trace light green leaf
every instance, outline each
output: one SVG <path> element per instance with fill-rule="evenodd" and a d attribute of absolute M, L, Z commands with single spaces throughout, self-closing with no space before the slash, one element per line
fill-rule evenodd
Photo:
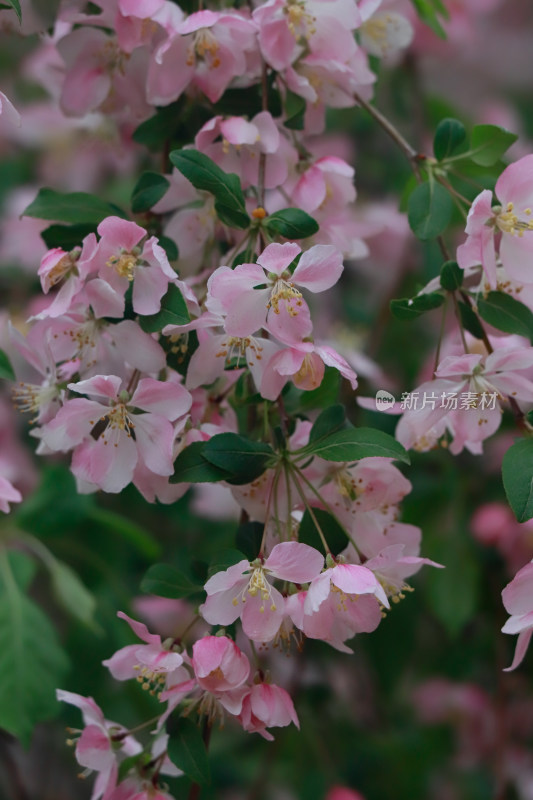
<path fill-rule="evenodd" d="M 471 157 L 472 161 L 481 166 L 491 166 L 501 159 L 510 146 L 518 139 L 518 136 L 496 125 L 483 124 L 474 126 L 471 137 L 471 148 L 472 152 Z"/>

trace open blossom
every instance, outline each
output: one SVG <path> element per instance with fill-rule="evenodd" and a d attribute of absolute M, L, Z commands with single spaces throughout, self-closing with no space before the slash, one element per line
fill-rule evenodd
<path fill-rule="evenodd" d="M 118 777 L 119 761 L 122 757 L 135 755 L 143 750 L 141 746 L 132 735 L 126 735 L 126 731 L 123 727 L 105 719 L 102 711 L 92 698 L 57 689 L 57 700 L 66 702 L 79 708 L 82 712 L 85 727 L 76 742 L 76 758 L 79 764 L 87 769 L 85 775 L 94 771 L 98 773 L 90 800 L 109 800 L 116 785 Z M 111 737 L 121 735 L 119 741 Z"/>
<path fill-rule="evenodd" d="M 186 389 L 177 383 L 165 383 L 149 378 L 141 379 L 132 395 L 123 387 L 120 377 L 98 375 L 67 387 L 72 391 L 98 398 L 94 400 L 81 398 L 66 401 L 54 419 L 43 428 L 42 442 L 51 450 L 64 452 L 73 449 L 72 471 L 79 480 L 113 493 L 121 491 L 132 479 L 137 462 L 142 461 L 150 471 L 157 475 L 168 476 L 173 472 L 173 422 L 188 412 L 192 399 Z"/>
<path fill-rule="evenodd" d="M 319 575 L 323 565 L 323 556 L 315 549 L 302 543 L 292 542 L 283 542 L 274 546 L 267 559 L 250 562 L 243 560 L 224 571 L 215 574 L 206 582 L 205 589 L 208 596 L 200 611 L 205 620 L 212 624 L 229 625 L 241 616 L 244 633 L 251 639 L 260 642 L 267 642 L 275 637 L 283 620 L 285 612 L 285 600 L 281 593 L 270 583 L 269 578 L 276 578 L 297 583 L 306 583 Z"/>
<path fill-rule="evenodd" d="M 216 270 L 210 278 L 208 286 L 210 294 L 220 303 L 227 316 L 225 326 L 230 335 L 242 337 L 255 333 L 260 327 L 266 327 L 279 338 L 280 324 L 270 317 L 270 312 L 275 316 L 284 311 L 283 326 L 294 340 L 309 335 L 311 327 L 305 312 L 306 307 L 298 286 L 314 293 L 325 291 L 335 285 L 343 271 L 342 256 L 333 246 L 318 245 L 311 248 L 302 255 L 293 273 L 287 268 L 302 251 L 296 243 L 273 244 L 267 246 L 258 258 L 256 264 L 241 264 L 233 270 L 224 266 Z"/>
<path fill-rule="evenodd" d="M 86 281 L 92 270 L 91 262 L 94 256 L 97 246 L 95 233 L 87 235 L 82 244 L 82 248 L 67 252 L 60 248 L 54 248 L 48 251 L 42 258 L 38 272 L 43 291 L 46 295 L 53 288 L 60 285 L 50 305 L 36 316 L 37 320 L 49 317 L 55 318 L 69 311 L 71 307 L 84 287 Z"/>
<path fill-rule="evenodd" d="M 521 568 L 502 593 L 502 599 L 507 612 L 511 615 L 501 630 L 509 634 L 518 634 L 518 638 L 514 656 L 511 666 L 507 668 L 507 671 L 516 669 L 523 660 L 533 634 L 533 561 Z"/>
<path fill-rule="evenodd" d="M 497 284 L 497 251 L 509 278 L 526 283 L 533 283 L 533 271 L 531 264 L 533 249 L 533 221 L 531 217 L 533 205 L 533 155 L 527 155 L 509 166 L 502 172 L 495 185 L 495 193 L 499 201 L 498 205 L 492 207 L 492 191 L 483 190 L 474 201 L 468 215 L 466 231 L 468 240 L 458 248 L 457 259 L 459 266 L 464 269 L 478 264 L 482 265 L 490 288 L 495 289 Z"/>

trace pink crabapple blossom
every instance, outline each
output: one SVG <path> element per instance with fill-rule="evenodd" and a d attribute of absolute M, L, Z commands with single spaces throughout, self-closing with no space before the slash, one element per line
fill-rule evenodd
<path fill-rule="evenodd" d="M 511 666 L 507 668 L 507 671 L 516 669 L 523 660 L 533 633 L 533 561 L 521 568 L 513 579 L 505 588 L 502 593 L 502 599 L 507 612 L 511 615 L 501 630 L 509 634 L 518 634 L 515 652 Z"/>

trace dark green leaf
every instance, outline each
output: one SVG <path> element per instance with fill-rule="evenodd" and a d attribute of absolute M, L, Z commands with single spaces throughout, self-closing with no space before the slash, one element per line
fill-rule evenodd
<path fill-rule="evenodd" d="M 414 319 L 422 314 L 439 307 L 444 303 L 446 297 L 438 292 L 430 292 L 432 293 L 422 294 L 410 299 L 395 299 L 390 302 L 390 308 L 393 315 L 397 318 L 403 320 L 410 320 Z"/>
<path fill-rule="evenodd" d="M 170 483 L 193 483 L 216 482 L 224 480 L 228 477 L 228 473 L 224 470 L 217 467 L 205 459 L 203 455 L 205 448 L 206 442 L 201 441 L 194 442 L 180 452 L 174 463 L 174 473 L 169 480 Z"/>
<path fill-rule="evenodd" d="M 77 224 L 99 224 L 105 217 L 112 216 L 128 217 L 123 210 L 113 204 L 107 203 L 95 195 L 82 192 L 63 193 L 47 188 L 42 188 L 34 200 L 25 210 L 23 215 L 35 218 Z"/>
<path fill-rule="evenodd" d="M 446 261 L 441 269 L 440 276 L 440 281 L 442 288 L 448 291 L 454 291 L 460 288 L 462 284 L 464 276 L 463 270 L 458 265 L 456 261 Z"/>
<path fill-rule="evenodd" d="M 88 514 L 90 520 L 98 525 L 99 529 L 107 530 L 113 537 L 120 537 L 127 542 L 128 546 L 135 548 L 136 551 L 148 559 L 152 559 L 156 558 L 160 555 L 161 545 L 153 539 L 151 534 L 137 523 L 119 513 L 115 512 L 111 510 L 98 507 L 93 507 Z"/>
<path fill-rule="evenodd" d="M 20 24 L 22 20 L 21 8 L 19 0 L 4 0 L 2 6 L 7 8 L 11 7 L 15 12 L 17 16 Z"/>
<path fill-rule="evenodd" d="M 141 213 L 149 210 L 164 196 L 170 185 L 168 180 L 161 174 L 153 172 L 145 172 L 140 177 L 132 193 L 131 206 L 133 213 Z"/>
<path fill-rule="evenodd" d="M 210 782 L 210 771 L 207 751 L 198 727 L 190 720 L 182 717 L 178 719 L 171 717 L 167 723 L 167 731 L 169 735 L 167 747 L 168 756 L 174 765 L 183 771 L 193 782 L 203 785 Z"/>
<path fill-rule="evenodd" d="M 189 322 L 190 318 L 186 304 L 180 290 L 176 285 L 171 283 L 166 293 L 161 301 L 161 310 L 155 314 L 140 317 L 139 322 L 142 329 L 148 333 L 158 332 L 168 325 L 182 325 Z"/>
<path fill-rule="evenodd" d="M 436 562 L 444 565 L 446 569 L 432 569 L 427 578 L 427 592 L 430 607 L 450 636 L 457 636 L 469 622 L 475 619 L 480 597 L 480 561 L 473 554 L 466 543 L 455 537 L 452 541 L 445 539 L 438 542 L 431 555 Z"/>
<path fill-rule="evenodd" d="M 148 570 L 141 582 L 141 590 L 146 593 L 168 598 L 179 598 L 188 596 L 202 590 L 202 587 L 195 584 L 184 573 L 170 565 L 162 563 L 152 565 Z"/>
<path fill-rule="evenodd" d="M 504 154 L 508 149 L 518 138 L 518 136 L 496 125 L 484 124 L 474 126 L 471 137 L 471 149 L 474 151 L 471 156 L 472 161 L 481 166 L 490 166 L 496 163 Z"/>
<path fill-rule="evenodd" d="M 331 514 L 324 510 L 319 508 L 313 508 L 313 514 L 324 535 L 331 552 L 335 555 L 344 550 L 349 542 L 346 532 L 340 524 Z M 308 509 L 306 510 L 299 527 L 298 536 L 299 541 L 309 545 L 320 551 L 323 551 L 323 546 L 315 523 Z"/>
<path fill-rule="evenodd" d="M 163 151 L 168 147 L 168 143 L 173 139 L 179 126 L 179 122 L 182 115 L 183 105 L 183 101 L 179 101 L 158 109 L 155 115 L 146 120 L 139 125 L 133 133 L 132 137 L 134 141 L 146 147 L 152 152 L 159 152 Z"/>
<path fill-rule="evenodd" d="M 4 351 L 0 349 L 0 379 L 4 379 L 12 381 L 16 380 L 16 377 L 13 368 L 9 359 L 7 355 Z"/>
<path fill-rule="evenodd" d="M 459 301 L 458 305 L 461 322 L 464 328 L 476 338 L 482 340 L 484 337 L 484 333 L 483 328 L 477 316 L 471 307 L 465 303 Z"/>
<path fill-rule="evenodd" d="M 309 436 L 309 443 L 316 443 L 323 440 L 336 431 L 346 428 L 348 424 L 346 418 L 346 410 L 344 406 L 340 404 L 335 404 L 322 411 L 314 423 Z"/>
<path fill-rule="evenodd" d="M 56 464 L 46 466 L 41 475 L 41 482 L 37 489 L 28 496 L 14 515 L 16 525 L 30 533 L 46 536 L 60 534 L 74 529 L 84 521 L 88 519 L 90 513 L 94 506 L 94 498 L 90 495 L 81 495 L 76 493 L 75 481 L 71 472 L 66 466 Z"/>
<path fill-rule="evenodd" d="M 409 464 L 409 458 L 403 446 L 391 436 L 379 430 L 370 428 L 351 428 L 338 431 L 316 443 L 310 443 L 298 451 L 298 455 L 315 455 L 328 461 L 343 462 L 348 462 L 372 456 L 378 456 L 396 459 Z"/>
<path fill-rule="evenodd" d="M 453 201 L 447 190 L 435 180 L 424 182 L 416 187 L 410 196 L 408 202 L 408 218 L 411 229 L 419 239 L 424 241 L 435 238 L 445 230 L 450 221 L 453 208 Z"/>
<path fill-rule="evenodd" d="M 293 130 L 303 130 L 304 126 L 304 119 L 306 108 L 306 102 L 303 97 L 302 97 L 289 90 L 286 91 L 284 107 L 286 118 L 283 124 L 287 128 Z"/>
<path fill-rule="evenodd" d="M 266 218 L 263 223 L 263 227 L 269 231 L 282 236 L 288 239 L 304 239 L 318 232 L 319 228 L 318 224 L 312 217 L 302 210 L 295 208 L 287 208 L 274 213 Z"/>
<path fill-rule="evenodd" d="M 260 548 L 264 530 L 264 523 L 248 521 L 240 525 L 236 534 L 236 547 L 251 561 L 257 558 Z"/>
<path fill-rule="evenodd" d="M 515 442 L 506 452 L 503 458 L 502 469 L 503 482 L 508 501 L 518 521 L 525 522 L 533 517 L 533 439 L 527 438 Z"/>
<path fill-rule="evenodd" d="M 36 723 L 51 718 L 59 710 L 55 695 L 56 687 L 61 686 L 68 666 L 67 656 L 59 646 L 56 634 L 49 620 L 37 606 L 21 592 L 13 576 L 5 551 L 0 554 L 0 727 L 21 739 L 24 744 L 28 745 Z"/>
<path fill-rule="evenodd" d="M 480 298 L 478 302 L 478 308 L 481 318 L 491 325 L 507 333 L 516 334 L 529 338 L 533 337 L 533 314 L 529 308 L 508 294 L 492 291 L 484 298 Z"/>
<path fill-rule="evenodd" d="M 452 155 L 457 149 L 466 140 L 466 131 L 464 125 L 458 120 L 451 118 L 444 118 L 438 125 L 435 133 L 433 145 L 434 153 L 435 157 L 440 161 Z"/>
<path fill-rule="evenodd" d="M 216 552 L 210 562 L 208 569 L 208 576 L 209 578 L 218 572 L 227 570 L 227 569 L 243 560 L 247 560 L 246 555 L 238 549 L 227 549 Z"/>
<path fill-rule="evenodd" d="M 207 442 L 203 451 L 203 457 L 216 467 L 228 473 L 227 481 L 235 485 L 248 484 L 263 474 L 269 462 L 275 454 L 269 444 L 252 440 L 234 433 L 222 433 L 214 436 Z"/>
<path fill-rule="evenodd" d="M 216 164 L 204 154 L 192 149 L 176 150 L 170 154 L 170 160 L 197 189 L 210 192 L 215 198 L 215 209 L 221 221 L 233 227 L 247 228 L 251 221 L 246 211 L 244 197 L 238 176 L 232 173 L 227 174 Z"/>
<path fill-rule="evenodd" d="M 176 244 L 173 240 L 166 236 L 159 236 L 158 241 L 159 245 L 165 250 L 167 257 L 170 261 L 176 261 L 179 256 L 179 252 L 178 248 Z"/>
<path fill-rule="evenodd" d="M 81 245 L 84 238 L 90 233 L 96 231 L 96 224 L 92 223 L 85 223 L 73 225 L 52 225 L 40 233 L 41 237 L 49 249 L 59 247 L 67 251 L 69 251 Z"/>

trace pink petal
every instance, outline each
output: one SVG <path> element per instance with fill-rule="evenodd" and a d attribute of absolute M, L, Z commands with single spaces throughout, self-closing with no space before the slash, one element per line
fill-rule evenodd
<path fill-rule="evenodd" d="M 244 632 L 251 640 L 259 642 L 267 642 L 274 638 L 278 632 L 284 616 L 284 599 L 278 590 L 271 586 L 269 598 L 263 599 L 260 594 L 255 596 L 247 595 L 242 612 L 242 623 Z"/>
<path fill-rule="evenodd" d="M 191 408 L 192 398 L 190 394 L 182 385 L 172 382 L 162 382 L 148 377 L 140 380 L 130 402 L 132 406 L 163 416 L 169 420 L 174 421 L 188 412 Z"/>
<path fill-rule="evenodd" d="M 336 284 L 344 270 L 342 254 L 334 247 L 330 245 L 316 245 L 303 254 L 293 274 L 292 281 L 314 293 L 327 290 Z"/>
<path fill-rule="evenodd" d="M 301 251 L 301 248 L 295 243 L 288 242 L 283 244 L 275 243 L 268 245 L 258 258 L 257 263 L 261 265 L 267 272 L 271 272 L 278 276 L 287 268 Z"/>
<path fill-rule="evenodd" d="M 533 627 L 520 633 L 517 640 L 514 657 L 511 665 L 503 670 L 506 671 L 511 671 L 517 668 L 523 660 L 529 645 L 531 637 L 533 634 Z"/>
<path fill-rule="evenodd" d="M 306 583 L 311 581 L 319 575 L 324 565 L 324 558 L 320 552 L 304 543 L 292 542 L 283 542 L 274 546 L 263 566 L 277 578 L 297 583 Z"/>

